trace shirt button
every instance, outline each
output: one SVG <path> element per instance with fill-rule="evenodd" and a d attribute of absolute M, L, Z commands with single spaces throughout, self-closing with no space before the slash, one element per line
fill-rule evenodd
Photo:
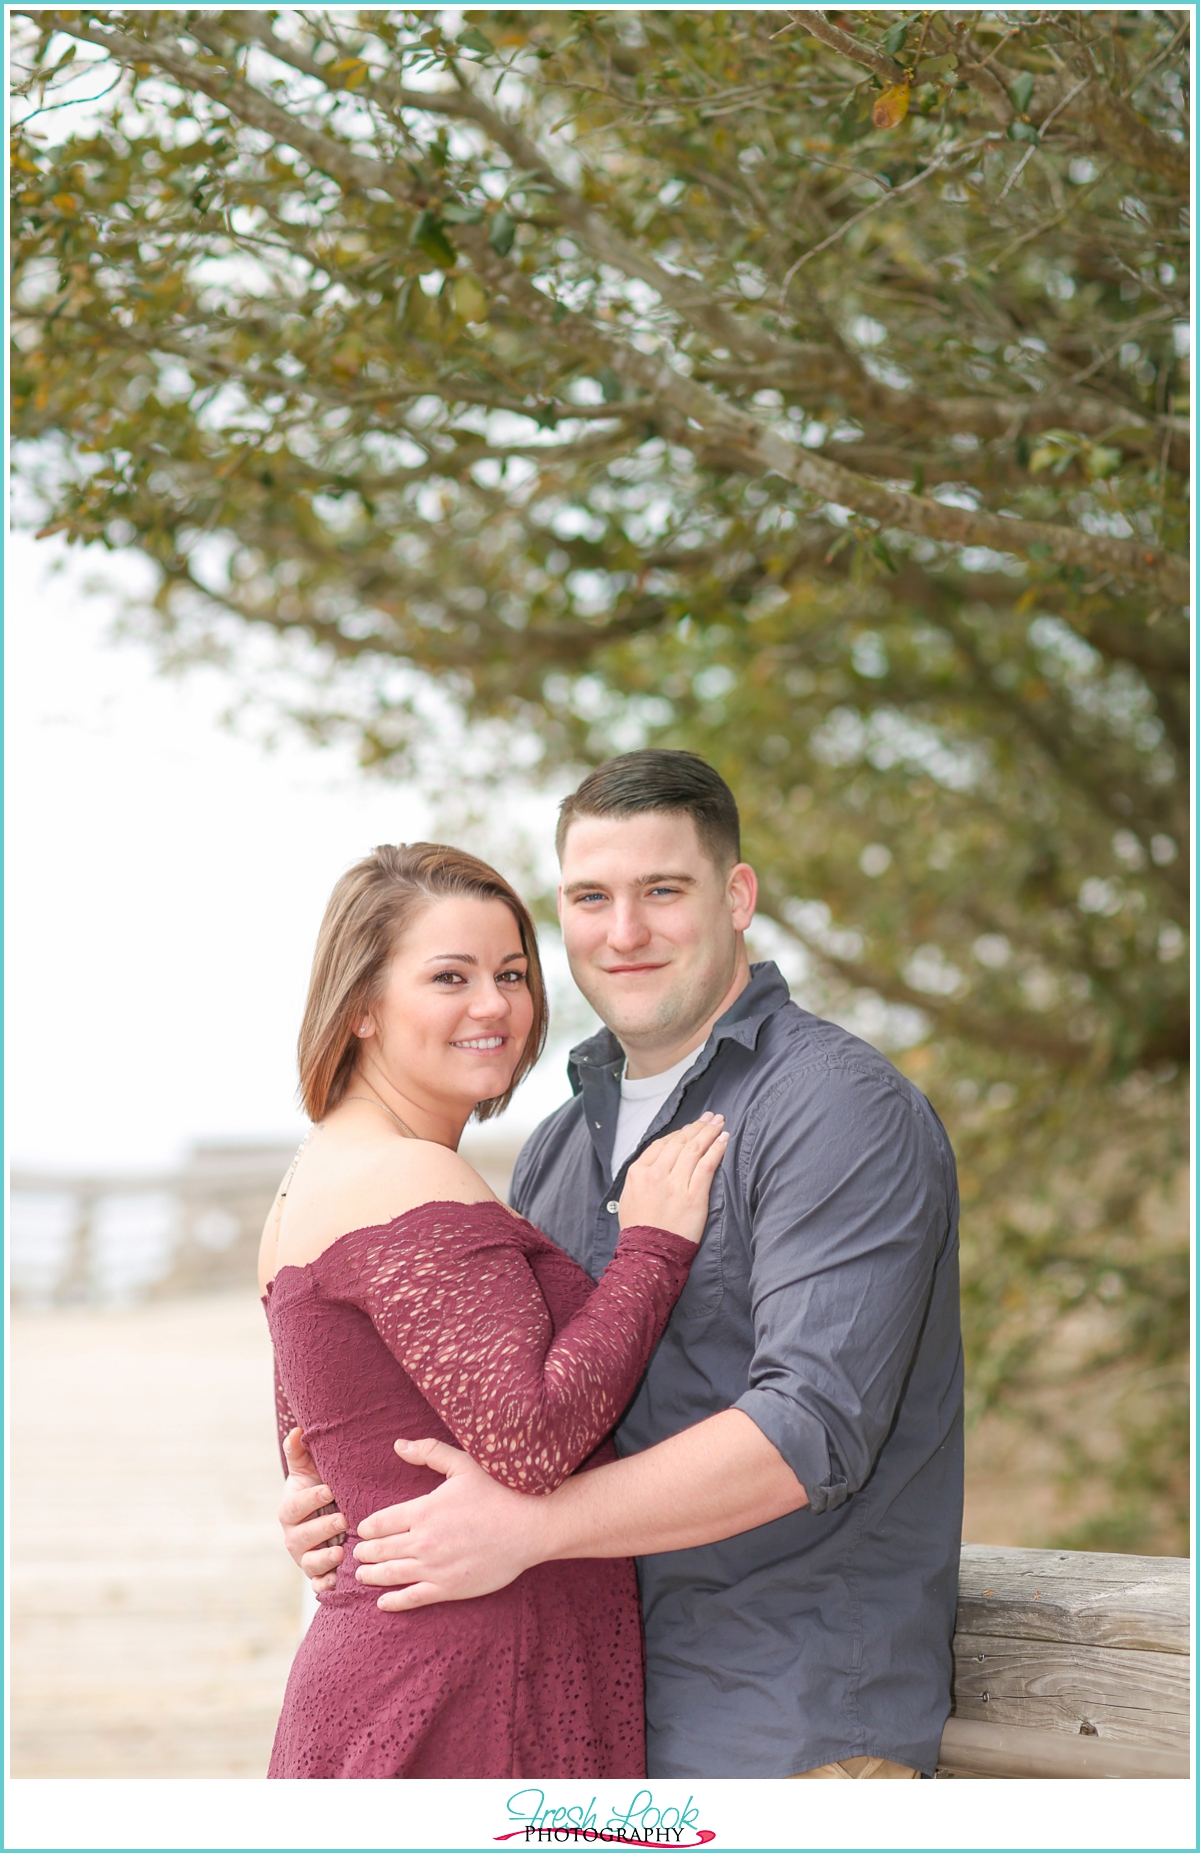
<path fill-rule="evenodd" d="M 616 1214 L 619 1208 L 619 1204 L 617 1200 L 609 1200 L 605 1207 L 609 1214 Z"/>

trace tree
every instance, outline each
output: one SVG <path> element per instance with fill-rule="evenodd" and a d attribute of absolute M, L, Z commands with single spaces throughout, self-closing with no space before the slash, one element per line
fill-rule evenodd
<path fill-rule="evenodd" d="M 454 32 L 430 12 L 38 10 L 18 15 L 13 398 L 18 452 L 50 533 L 140 549 L 159 571 L 147 634 L 174 661 L 221 652 L 243 666 L 247 638 L 300 639 L 318 669 L 292 706 L 318 735 L 353 728 L 366 761 L 398 766 L 438 748 L 431 688 L 492 739 L 536 738 L 544 773 L 644 740 L 691 747 L 711 758 L 738 789 L 770 921 L 831 1008 L 868 1023 L 944 1111 L 962 1159 L 966 1306 L 974 1408 L 1023 1412 L 1054 1433 L 1088 1541 L 1171 1549 L 1182 1535 L 1187 1259 L 1166 1209 L 1185 1155 L 1188 732 L 1187 16 L 1180 12 L 477 12 Z M 80 71 L 104 100 L 65 138 L 42 111 L 78 93 Z"/>

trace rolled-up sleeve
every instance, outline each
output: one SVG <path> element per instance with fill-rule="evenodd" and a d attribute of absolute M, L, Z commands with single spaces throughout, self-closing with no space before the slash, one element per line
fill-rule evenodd
<path fill-rule="evenodd" d="M 946 1177 L 922 1104 L 866 1066 L 819 1064 L 792 1075 L 756 1106 L 739 1139 L 738 1170 L 748 1209 L 754 1349 L 747 1390 L 736 1403 L 777 1448 L 806 1490 L 814 1514 L 834 1509 L 864 1485 L 891 1428 L 929 1303 L 935 1266 L 950 1227 Z"/>

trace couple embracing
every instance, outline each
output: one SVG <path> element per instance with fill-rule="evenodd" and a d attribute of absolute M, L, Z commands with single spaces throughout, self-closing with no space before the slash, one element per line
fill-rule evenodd
<path fill-rule="evenodd" d="M 465 1122 L 501 1111 L 542 1048 L 547 1010 L 531 917 L 504 878 L 461 851 L 425 844 L 380 848 L 338 882 L 322 925 L 300 1040 L 301 1090 L 313 1124 L 264 1229 L 260 1274 L 276 1356 L 280 1428 L 289 1475 L 281 1517 L 289 1550 L 317 1585 L 319 1607 L 292 1668 L 269 1773 L 276 1778 L 913 1777 L 932 1774 L 949 1702 L 962 1477 L 956 1178 L 950 1146 L 932 1107 L 876 1050 L 794 1005 L 776 967 L 746 960 L 756 878 L 740 857 L 737 804 L 721 777 L 693 754 L 656 750 L 623 755 L 593 771 L 560 810 L 561 926 L 574 979 L 606 1027 L 571 1054 L 572 1097 L 524 1145 L 507 1208 L 456 1151 Z"/>

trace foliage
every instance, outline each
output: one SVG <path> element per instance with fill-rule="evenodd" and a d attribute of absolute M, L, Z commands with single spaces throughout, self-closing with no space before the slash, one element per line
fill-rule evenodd
<path fill-rule="evenodd" d="M 317 734 L 353 727 L 366 761 L 399 767 L 438 748 L 436 690 L 499 744 L 536 737 L 544 773 L 649 739 L 703 751 L 738 789 L 770 919 L 830 1008 L 873 1025 L 948 1118 L 962 1160 L 968 1336 L 974 1403 L 1047 1417 L 1055 1358 L 1111 1387 L 1103 1421 L 1063 1420 L 1063 1473 L 1108 1484 L 1088 1539 L 1178 1548 L 1187 1272 L 1177 1227 L 1154 1209 L 1184 1160 L 1187 872 L 1187 15 L 1156 11 L 894 12 L 473 12 L 455 34 L 436 13 L 38 9 L 18 16 L 13 401 L 21 465 L 45 509 L 43 531 L 143 550 L 161 574 L 148 631 L 172 661 L 222 652 L 245 670 L 247 637 L 299 638 L 318 666 L 296 707 Z M 112 86 L 65 135 L 44 110 Z"/>

